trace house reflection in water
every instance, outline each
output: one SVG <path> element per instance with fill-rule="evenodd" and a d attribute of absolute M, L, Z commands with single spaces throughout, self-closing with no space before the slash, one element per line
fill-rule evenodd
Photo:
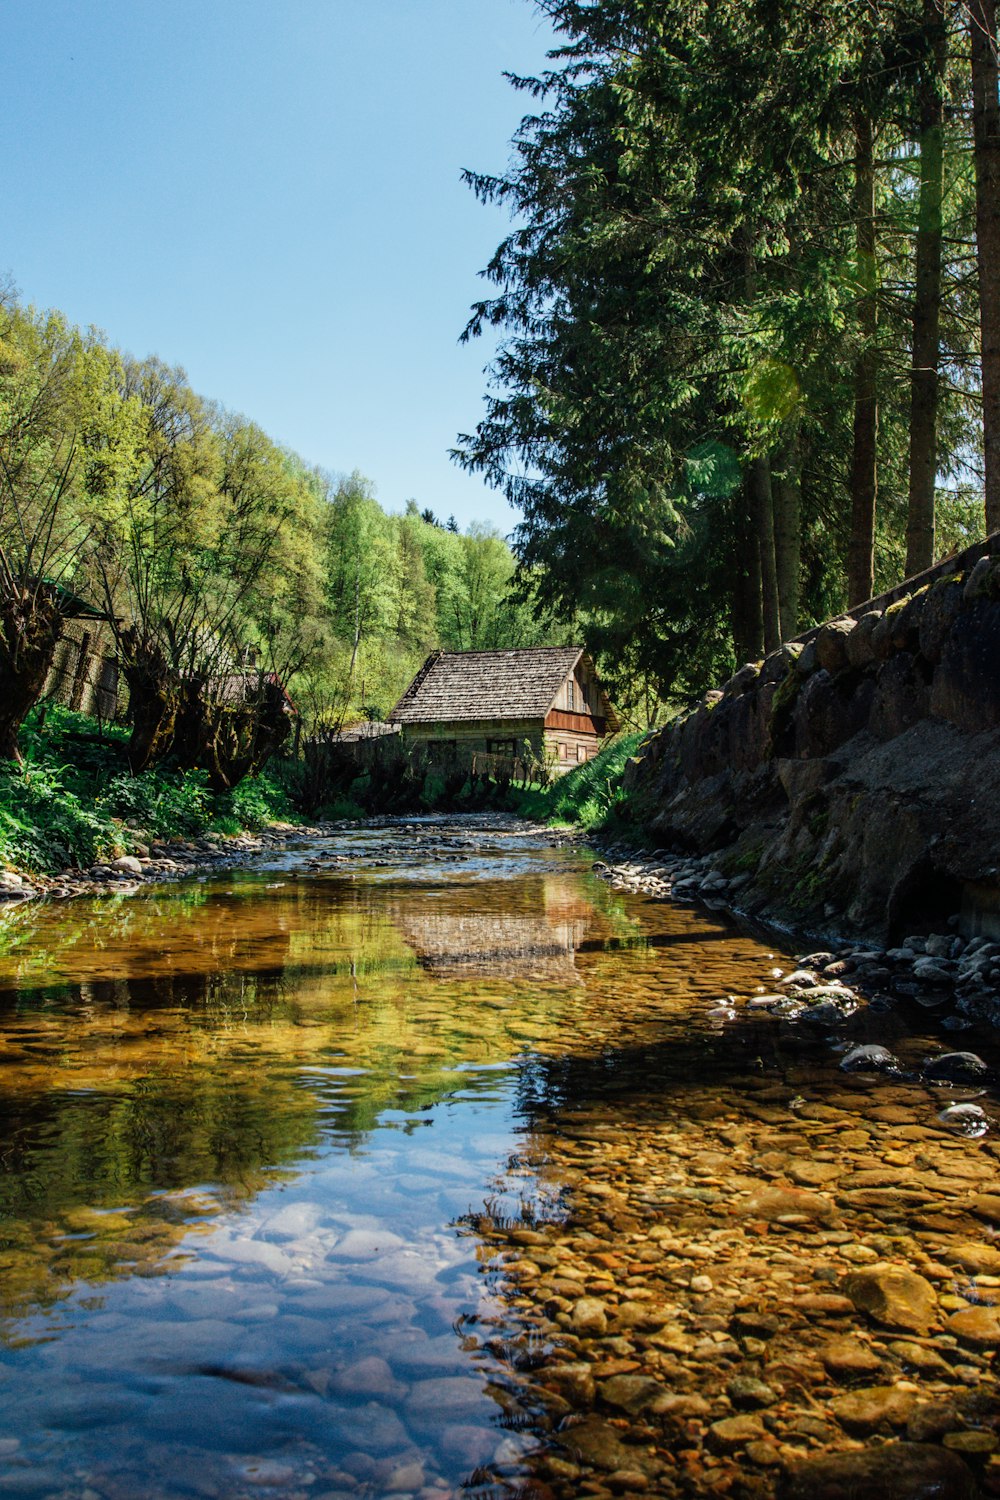
<path fill-rule="evenodd" d="M 507 976 L 580 983 L 574 955 L 586 939 L 600 938 L 609 924 L 583 894 L 579 882 L 569 877 L 541 876 L 519 882 L 516 902 L 512 902 L 510 882 L 490 882 L 450 886 L 439 906 L 424 887 L 419 904 L 397 900 L 392 909 L 392 919 L 426 973 L 443 978 L 457 972 L 495 977 Z"/>

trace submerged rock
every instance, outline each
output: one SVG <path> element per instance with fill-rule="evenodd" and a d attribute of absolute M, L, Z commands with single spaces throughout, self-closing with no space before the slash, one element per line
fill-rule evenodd
<path fill-rule="evenodd" d="M 843 1057 L 840 1063 L 841 1070 L 849 1072 L 895 1072 L 900 1070 L 899 1059 L 885 1047 L 877 1044 L 866 1044 L 854 1047 Z"/>
<path fill-rule="evenodd" d="M 963 1103 L 950 1106 L 940 1112 L 937 1118 L 945 1126 L 956 1133 L 972 1138 L 978 1138 L 988 1132 L 989 1124 L 985 1113 L 980 1106 L 972 1103 Z"/>
<path fill-rule="evenodd" d="M 958 1051 L 941 1054 L 925 1061 L 923 1070 L 925 1078 L 931 1081 L 945 1081 L 954 1082 L 977 1081 L 987 1073 L 987 1065 L 978 1055 L 970 1052 Z"/>
<path fill-rule="evenodd" d="M 881 1263 L 848 1274 L 843 1281 L 843 1289 L 857 1310 L 867 1313 L 882 1325 L 892 1329 L 925 1334 L 938 1320 L 938 1304 L 933 1285 L 922 1276 L 908 1268 Z"/>
<path fill-rule="evenodd" d="M 789 1471 L 782 1500 L 957 1500 L 974 1500 L 978 1492 L 972 1472 L 960 1457 L 944 1448 L 923 1444 L 894 1442 L 853 1452 L 823 1454 L 798 1464 Z"/>

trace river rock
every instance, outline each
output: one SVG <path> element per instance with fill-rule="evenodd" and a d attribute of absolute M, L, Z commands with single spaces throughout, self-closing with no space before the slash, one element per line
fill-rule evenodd
<path fill-rule="evenodd" d="M 833 1339 L 821 1350 L 821 1359 L 826 1370 L 835 1377 L 845 1379 L 854 1379 L 878 1373 L 882 1368 L 882 1363 L 871 1349 L 857 1338 L 851 1336 Z"/>
<path fill-rule="evenodd" d="M 581 1362 L 575 1362 L 559 1365 L 552 1365 L 545 1370 L 545 1384 L 552 1387 L 567 1400 L 578 1407 L 590 1407 L 595 1399 L 596 1387 L 591 1366 Z"/>
<path fill-rule="evenodd" d="M 795 1465 L 788 1474 L 782 1500 L 966 1500 L 975 1500 L 977 1489 L 972 1473 L 962 1459 L 944 1448 L 924 1444 L 892 1442 L 876 1447 L 850 1452 L 823 1454 Z"/>
<path fill-rule="evenodd" d="M 611 1377 L 600 1382 L 598 1389 L 602 1399 L 607 1404 L 624 1411 L 630 1415 L 636 1415 L 649 1408 L 663 1393 L 663 1388 L 658 1381 L 641 1375 L 622 1374 Z"/>
<path fill-rule="evenodd" d="M 962 1416 L 957 1406 L 952 1400 L 935 1400 L 917 1403 L 908 1418 L 906 1427 L 907 1437 L 913 1442 L 925 1442 L 938 1441 L 947 1433 L 955 1430 L 962 1426 Z"/>
<path fill-rule="evenodd" d="M 622 1441 L 616 1428 L 595 1416 L 590 1416 L 582 1423 L 560 1434 L 560 1439 L 568 1450 L 583 1463 L 608 1472 L 637 1468 L 644 1473 L 651 1465 L 647 1456 L 642 1450 L 627 1446 Z"/>
<path fill-rule="evenodd" d="M 890 1351 L 903 1363 L 924 1374 L 941 1376 L 948 1373 L 950 1368 L 945 1360 L 932 1348 L 926 1345 L 911 1341 L 894 1341 L 889 1345 Z"/>
<path fill-rule="evenodd" d="M 750 1442 L 762 1439 L 765 1435 L 765 1430 L 758 1418 L 747 1415 L 740 1415 L 722 1419 L 711 1424 L 706 1435 L 708 1445 L 717 1451 L 728 1452 L 741 1447 Z"/>
<path fill-rule="evenodd" d="M 735 1377 L 727 1383 L 727 1393 L 733 1405 L 738 1408 L 754 1409 L 765 1408 L 773 1405 L 780 1399 L 771 1386 L 755 1377 L 743 1375 Z"/>
<path fill-rule="evenodd" d="M 485 1403 L 482 1387 L 477 1379 L 463 1376 L 432 1378 L 418 1382 L 411 1387 L 406 1403 L 408 1415 L 419 1422 L 435 1422 L 448 1418 L 481 1413 Z"/>
<path fill-rule="evenodd" d="M 844 1428 L 853 1432 L 868 1433 L 886 1426 L 904 1426 L 916 1401 L 916 1393 L 893 1385 L 867 1387 L 835 1398 L 830 1403 L 831 1411 Z"/>
<path fill-rule="evenodd" d="M 991 1223 L 1000 1224 L 1000 1193 L 983 1192 L 974 1195 L 968 1205 L 971 1212 L 977 1217 Z"/>
<path fill-rule="evenodd" d="M 833 1201 L 825 1195 L 790 1186 L 770 1185 L 753 1191 L 740 1205 L 747 1216 L 773 1222 L 801 1222 L 807 1220 L 830 1222 L 836 1217 L 837 1212 Z"/>
<path fill-rule="evenodd" d="M 955 1335 L 962 1341 L 981 1348 L 993 1349 L 1000 1348 L 1000 1309 L 989 1306 L 973 1306 L 956 1311 L 947 1321 L 948 1332 Z"/>
<path fill-rule="evenodd" d="M 924 1076 L 931 1081 L 953 1081 L 960 1082 L 980 1080 L 987 1073 L 987 1065 L 978 1055 L 970 1052 L 949 1052 L 926 1060 L 923 1067 Z"/>
<path fill-rule="evenodd" d="M 330 1388 L 338 1394 L 392 1397 L 402 1393 L 404 1388 L 396 1380 L 387 1362 L 379 1356 L 368 1356 L 334 1373 L 330 1381 Z"/>
<path fill-rule="evenodd" d="M 111 870 L 137 876 L 143 874 L 143 866 L 139 859 L 130 855 L 123 855 L 111 861 Z"/>
<path fill-rule="evenodd" d="M 948 1107 L 940 1112 L 937 1117 L 941 1124 L 955 1133 L 972 1138 L 978 1138 L 988 1132 L 989 1124 L 985 1113 L 981 1107 L 972 1103 L 960 1103 Z"/>
<path fill-rule="evenodd" d="M 864 1071 L 881 1072 L 898 1071 L 900 1066 L 899 1061 L 886 1047 L 875 1044 L 867 1044 L 854 1047 L 843 1057 L 839 1065 L 842 1071 L 859 1072 Z"/>
<path fill-rule="evenodd" d="M 907 1332 L 926 1333 L 937 1320 L 937 1299 L 932 1285 L 923 1277 L 907 1268 L 885 1263 L 881 1263 L 848 1274 L 842 1282 L 843 1290 L 858 1310 L 868 1314 L 885 1327 Z"/>
<path fill-rule="evenodd" d="M 959 1266 L 964 1270 L 975 1275 L 987 1275 L 996 1276 L 1000 1275 L 1000 1249 L 986 1243 L 960 1243 L 949 1248 L 946 1259 L 950 1262 Z"/>
<path fill-rule="evenodd" d="M 572 1326 L 576 1332 L 600 1336 L 606 1333 L 608 1324 L 607 1311 L 604 1303 L 595 1297 L 583 1297 L 575 1303 L 571 1316 Z"/>

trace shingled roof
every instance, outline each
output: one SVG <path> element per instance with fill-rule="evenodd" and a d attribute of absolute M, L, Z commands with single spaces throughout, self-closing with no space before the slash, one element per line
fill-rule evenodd
<path fill-rule="evenodd" d="M 562 685 L 584 655 L 583 647 L 572 646 L 502 651 L 432 653 L 388 717 L 392 721 L 406 723 L 454 721 L 493 721 L 513 719 L 545 719 Z M 614 713 L 607 704 L 609 720 Z"/>

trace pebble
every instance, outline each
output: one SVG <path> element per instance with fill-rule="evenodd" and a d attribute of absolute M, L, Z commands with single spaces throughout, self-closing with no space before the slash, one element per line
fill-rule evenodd
<path fill-rule="evenodd" d="M 759 1419 L 745 1414 L 733 1417 L 721 1419 L 709 1425 L 707 1437 L 711 1447 L 725 1451 L 729 1451 L 743 1446 L 750 1442 L 762 1439 L 765 1435 L 765 1430 Z"/>
<path fill-rule="evenodd" d="M 822 1361 L 829 1374 L 839 1378 L 852 1379 L 877 1373 L 882 1369 L 882 1362 L 870 1347 L 855 1336 L 836 1339 L 825 1345 L 821 1352 Z"/>
<path fill-rule="evenodd" d="M 603 1335 L 607 1330 L 608 1322 L 605 1304 L 597 1298 L 583 1297 L 576 1302 L 572 1311 L 572 1326 L 578 1333 Z"/>
<path fill-rule="evenodd" d="M 765 1408 L 773 1405 L 780 1399 L 771 1386 L 753 1376 L 737 1376 L 728 1382 L 726 1390 L 730 1400 L 735 1407 L 752 1409 Z"/>

